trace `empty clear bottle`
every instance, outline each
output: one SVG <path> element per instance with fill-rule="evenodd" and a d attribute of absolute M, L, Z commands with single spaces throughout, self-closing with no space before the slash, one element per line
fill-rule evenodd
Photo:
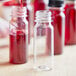
<path fill-rule="evenodd" d="M 43 71 L 48 71 L 52 69 L 52 60 L 54 53 L 54 37 L 53 26 L 51 24 L 51 13 L 50 12 L 45 10 L 46 11 L 37 11 L 36 14 L 36 20 L 35 21 L 36 23 L 34 27 L 34 67 L 36 70 Z M 47 47 L 46 45 L 49 45 L 47 44 L 47 40 L 48 36 L 47 38 L 48 34 L 47 36 L 48 30 L 48 28 L 51 32 L 50 33 L 51 38 L 50 36 L 51 40 L 50 39 L 51 46 L 50 44 L 51 49 L 47 49 Z M 43 28 L 44 29 L 44 33 L 45 33 L 42 37 Z M 49 51 L 47 54 L 47 50 Z"/>

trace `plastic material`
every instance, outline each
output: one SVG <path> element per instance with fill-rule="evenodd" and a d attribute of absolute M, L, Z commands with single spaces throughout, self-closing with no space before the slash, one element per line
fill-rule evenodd
<path fill-rule="evenodd" d="M 9 34 L 10 38 L 10 62 L 14 64 L 22 64 L 27 62 L 27 54 L 28 40 L 28 23 L 26 19 L 26 11 L 25 13 L 26 9 L 27 8 L 23 7 L 15 6 L 13 9 L 12 14 L 12 18 L 10 22 L 10 36 Z"/>
<path fill-rule="evenodd" d="M 76 11 L 74 2 L 70 2 L 69 0 L 69 2 L 65 4 L 65 9 L 64 7 L 65 11 L 64 14 L 65 12 L 65 45 L 72 45 L 76 44 Z"/>
<path fill-rule="evenodd" d="M 53 41 L 54 37 L 54 33 L 53 26 L 51 24 L 51 16 L 50 18 L 51 14 L 51 13 L 47 11 L 37 11 L 36 14 L 36 21 L 35 19 L 36 23 L 36 24 L 34 28 L 34 64 L 35 64 L 34 68 L 39 71 L 48 71 L 52 69 L 52 60 L 54 53 L 54 39 Z M 51 36 L 51 40 L 49 42 L 51 43 L 50 47 L 52 48 L 50 49 L 48 49 L 47 44 L 47 39 L 49 36 L 47 35 L 48 31 L 48 28 L 51 32 L 50 34 L 49 32 L 50 38 Z M 42 36 L 42 35 L 43 29 L 45 34 Z M 43 62 L 42 60 L 44 56 L 45 60 Z"/>

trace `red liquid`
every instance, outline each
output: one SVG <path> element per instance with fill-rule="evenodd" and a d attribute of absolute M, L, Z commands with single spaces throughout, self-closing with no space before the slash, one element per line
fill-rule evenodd
<path fill-rule="evenodd" d="M 16 27 L 14 25 L 15 29 L 13 29 L 11 31 L 12 34 L 10 34 L 10 62 L 15 64 L 22 64 L 27 62 L 27 49 L 26 48 L 27 48 L 27 45 L 26 45 L 26 37 L 28 36 L 25 33 L 26 30 L 25 30 L 26 28 L 25 22 L 23 21 L 24 20 L 24 17 L 17 17 L 16 23 L 17 22 L 17 26 Z M 17 30 L 17 31 L 16 30 Z M 14 31 L 14 32 L 13 31 Z M 16 32 L 15 31 L 16 31 Z M 14 33 L 15 32 L 15 33 Z"/>
<path fill-rule="evenodd" d="M 57 54 L 61 54 L 62 52 L 62 17 L 60 15 L 60 10 L 50 10 L 52 14 L 51 16 L 53 21 L 52 20 L 52 24 L 54 27 L 54 54 L 56 55 Z M 51 45 L 50 40 L 51 42 L 51 35 L 50 37 L 51 33 L 50 35 L 51 32 L 48 28 L 47 35 L 47 51 L 50 50 L 51 50 Z"/>
<path fill-rule="evenodd" d="M 20 3 L 19 0 L 15 1 L 16 0 L 12 0 L 10 1 L 4 2 L 3 5 L 6 6 L 12 6 L 14 5 L 18 6 L 16 5 L 26 6 L 26 4 L 27 3 L 22 3 L 22 0 L 21 1 Z M 26 2 L 26 0 L 24 1 Z"/>
<path fill-rule="evenodd" d="M 34 3 L 34 13 L 36 13 L 36 11 L 41 10 L 45 10 L 46 8 L 46 6 L 43 0 L 35 0 Z"/>
<path fill-rule="evenodd" d="M 16 64 L 22 64 L 27 62 L 27 58 L 26 45 L 26 37 L 25 33 L 21 31 L 17 31 L 16 34 L 11 34 L 10 37 L 10 62 Z"/>
<path fill-rule="evenodd" d="M 13 1 L 6 1 L 8 2 L 4 2 L 3 5 L 4 6 L 13 6 Z"/>
<path fill-rule="evenodd" d="M 76 19 L 76 11 L 74 7 L 74 4 L 69 4 L 69 3 L 65 5 L 65 45 L 69 45 L 76 44 L 76 22 L 75 24 L 76 21 L 75 17 Z"/>

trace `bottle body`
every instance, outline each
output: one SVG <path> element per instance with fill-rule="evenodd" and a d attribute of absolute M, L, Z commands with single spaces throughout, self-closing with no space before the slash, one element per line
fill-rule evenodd
<path fill-rule="evenodd" d="M 64 42 L 64 33 L 65 23 L 64 19 L 65 21 L 65 17 L 62 11 L 61 12 L 61 8 L 55 7 L 50 7 L 49 9 L 52 14 L 51 16 L 52 18 L 52 24 L 54 28 L 54 53 L 55 55 L 62 54 Z M 49 41 L 50 38 L 47 38 L 47 44 L 50 44 Z M 47 35 L 50 36 L 49 33 L 50 32 L 49 30 Z M 48 49 L 51 47 L 47 45 Z"/>
<path fill-rule="evenodd" d="M 27 47 L 28 47 L 28 23 L 27 20 L 25 19 L 26 18 L 18 15 L 18 16 L 14 16 L 14 17 L 12 17 L 11 21 L 10 21 L 10 35 L 9 35 L 9 38 L 10 38 L 10 62 L 14 64 L 22 64 L 27 62 Z M 21 7 L 18 7 L 17 9 Z M 17 12 L 16 12 L 17 13 Z M 20 14 L 21 15 L 21 14 Z"/>
<path fill-rule="evenodd" d="M 35 26 L 34 27 L 34 64 L 35 64 L 34 68 L 38 70 L 44 71 L 48 71 L 52 69 L 51 62 L 52 64 L 53 50 L 54 49 L 53 46 L 54 48 L 53 43 L 54 43 L 53 40 L 53 26 L 51 26 L 51 24 L 50 20 L 48 21 L 46 21 L 50 18 L 47 16 L 49 14 L 50 16 L 50 13 L 45 11 L 37 11 L 36 18 L 37 21 Z M 51 37 L 51 41 L 50 39 L 51 46 L 50 44 L 51 49 L 47 49 L 47 43 L 47 37 L 48 29 L 51 31 L 50 35 Z M 45 35 L 42 36 L 42 33 L 44 29 Z M 46 53 L 47 50 L 48 50 L 50 52 Z M 44 15 L 45 16 L 42 15 L 43 13 Z M 44 62 L 43 60 L 44 58 Z"/>
<path fill-rule="evenodd" d="M 65 45 L 71 45 L 76 44 L 76 15 L 75 2 L 73 1 L 69 1 L 65 2 L 65 9 L 64 7 L 65 11 L 64 14 L 65 12 Z"/>

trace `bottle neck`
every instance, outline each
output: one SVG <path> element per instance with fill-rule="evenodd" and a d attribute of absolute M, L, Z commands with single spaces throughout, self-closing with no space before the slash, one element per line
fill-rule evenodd
<path fill-rule="evenodd" d="M 51 12 L 47 11 L 44 11 L 40 10 L 42 11 L 37 11 L 36 14 L 36 18 L 35 22 L 44 23 L 51 22 Z"/>
<path fill-rule="evenodd" d="M 14 6 L 13 5 L 12 13 L 12 17 L 19 18 L 26 18 L 27 16 L 27 12 L 26 7 Z"/>

